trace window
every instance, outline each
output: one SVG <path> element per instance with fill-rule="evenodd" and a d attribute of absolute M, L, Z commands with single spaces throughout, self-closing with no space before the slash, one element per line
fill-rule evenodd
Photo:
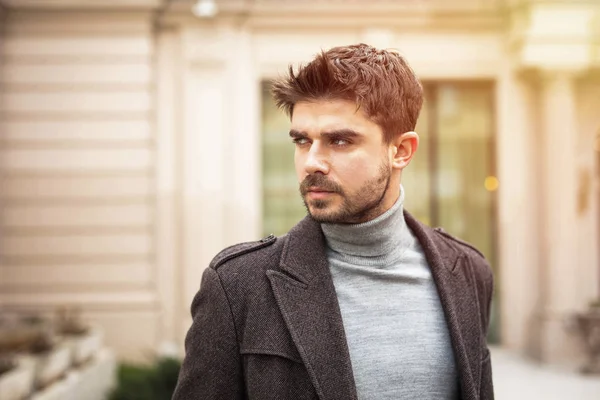
<path fill-rule="evenodd" d="M 277 108 L 269 90 L 269 85 L 265 82 L 262 86 L 262 169 L 263 192 L 262 201 L 263 213 L 263 232 L 265 236 L 269 234 L 283 235 L 307 214 L 300 195 L 294 165 L 294 147 L 289 135 L 289 118 Z"/>

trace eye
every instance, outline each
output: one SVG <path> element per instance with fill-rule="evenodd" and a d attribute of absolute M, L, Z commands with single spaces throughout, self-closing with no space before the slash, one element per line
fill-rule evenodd
<path fill-rule="evenodd" d="M 347 140 L 342 138 L 336 138 L 331 141 L 332 144 L 336 146 L 346 146 L 350 144 L 351 143 Z"/>
<path fill-rule="evenodd" d="M 303 137 L 293 138 L 293 143 L 294 143 L 299 146 L 301 146 L 309 143 L 309 140 L 306 138 Z"/>

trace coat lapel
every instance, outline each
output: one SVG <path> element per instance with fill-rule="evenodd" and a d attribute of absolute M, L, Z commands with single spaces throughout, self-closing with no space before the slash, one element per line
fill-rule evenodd
<path fill-rule="evenodd" d="M 356 391 L 342 319 L 326 256 L 325 241 L 318 223 L 308 216 L 288 233 L 280 261 L 280 269 L 266 271 L 278 305 L 288 328 L 310 376 L 312 382 L 320 399 L 324 400 L 343 399 L 356 400 Z"/>
<path fill-rule="evenodd" d="M 481 371 L 481 351 L 483 344 L 482 330 L 480 326 L 480 313 L 469 260 L 464 254 L 449 244 L 430 228 L 420 223 L 409 214 L 405 212 L 405 217 L 407 224 L 419 241 L 426 255 L 438 292 L 447 322 L 459 375 L 461 388 L 462 400 L 477 400 L 479 396 L 479 378 Z"/>

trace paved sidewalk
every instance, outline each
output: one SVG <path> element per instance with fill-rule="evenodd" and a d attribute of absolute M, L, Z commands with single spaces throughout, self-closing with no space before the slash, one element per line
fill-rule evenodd
<path fill-rule="evenodd" d="M 600 400 L 600 377 L 584 376 L 572 370 L 561 369 L 553 367 L 539 365 L 500 348 L 492 348 L 492 360 L 495 395 L 496 400 L 581 400 Z"/>

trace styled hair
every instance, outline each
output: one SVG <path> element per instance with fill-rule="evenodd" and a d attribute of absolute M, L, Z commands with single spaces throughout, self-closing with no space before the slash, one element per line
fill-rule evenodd
<path fill-rule="evenodd" d="M 389 143 L 396 134 L 414 130 L 423 102 L 423 89 L 419 80 L 404 58 L 394 51 L 381 50 L 362 43 L 354 45 L 333 48 L 327 51 L 322 51 L 310 62 L 295 73 L 292 65 L 289 66 L 288 76 L 273 81 L 271 92 L 278 107 L 292 117 L 295 104 L 302 101 L 331 100 L 342 99 L 356 102 L 358 108 L 362 109 L 370 119 L 382 128 L 385 142 Z"/>

